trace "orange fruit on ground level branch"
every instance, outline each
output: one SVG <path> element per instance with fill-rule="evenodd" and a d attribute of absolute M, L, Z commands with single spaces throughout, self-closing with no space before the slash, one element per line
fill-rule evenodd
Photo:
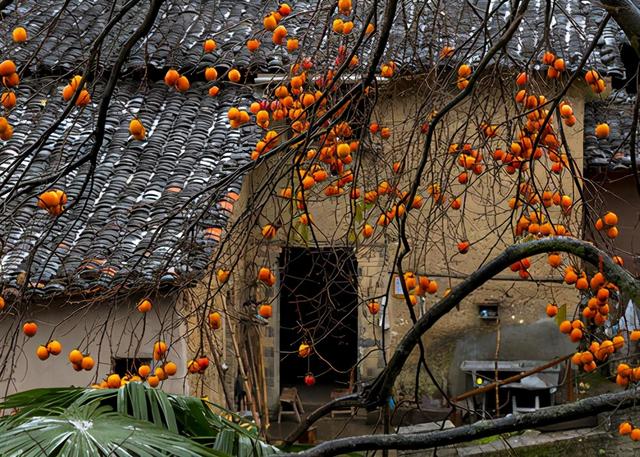
<path fill-rule="evenodd" d="M 619 426 L 618 430 L 620 435 L 630 435 L 633 429 L 632 425 L 628 422 L 624 422 L 619 425 Z"/>
<path fill-rule="evenodd" d="M 581 359 L 583 353 L 579 352 L 577 352 L 572 356 L 571 361 L 574 365 L 580 365 L 583 363 Z"/>
<path fill-rule="evenodd" d="M 206 370 L 209 365 L 209 360 L 207 356 L 203 356 L 196 359 L 196 361 L 199 367 L 199 372 L 202 373 Z"/>
<path fill-rule="evenodd" d="M 552 253 L 548 255 L 548 261 L 549 265 L 555 268 L 559 267 L 561 265 L 562 261 L 561 255 L 557 253 Z"/>
<path fill-rule="evenodd" d="M 218 312 L 213 312 L 209 314 L 209 323 L 212 328 L 212 329 L 216 330 L 220 328 L 221 328 L 222 318 L 221 314 Z"/>
<path fill-rule="evenodd" d="M 23 326 L 23 333 L 28 337 L 32 337 L 36 335 L 38 327 L 36 323 L 29 321 L 31 322 L 26 322 Z"/>
<path fill-rule="evenodd" d="M 467 241 L 462 241 L 458 243 L 457 242 L 457 247 L 458 251 L 462 254 L 466 254 L 469 250 L 470 246 L 470 243 Z"/>
<path fill-rule="evenodd" d="M 373 235 L 374 231 L 374 229 L 371 225 L 367 224 L 365 224 L 362 229 L 361 232 L 363 237 L 365 238 L 369 238 Z"/>
<path fill-rule="evenodd" d="M 148 375 L 147 382 L 150 387 L 154 388 L 158 386 L 160 382 L 160 380 L 157 376 L 153 375 L 149 376 Z"/>
<path fill-rule="evenodd" d="M 39 359 L 43 361 L 49 358 L 49 352 L 48 350 L 45 346 L 41 345 L 36 349 L 36 354 Z"/>
<path fill-rule="evenodd" d="M 108 376 L 107 380 L 107 384 L 109 388 L 119 388 L 121 384 L 121 379 L 119 375 L 117 374 L 112 374 Z"/>
<path fill-rule="evenodd" d="M 148 377 L 151 372 L 151 369 L 149 365 L 145 364 L 142 364 L 138 369 L 138 373 L 140 377 L 144 378 Z"/>
<path fill-rule="evenodd" d="M 88 371 L 90 371 L 94 366 L 94 361 L 92 357 L 90 356 L 87 356 L 83 357 L 80 364 L 82 369 Z"/>
<path fill-rule="evenodd" d="M 614 348 L 617 350 L 621 349 L 624 345 L 624 337 L 620 336 L 622 335 L 618 335 L 614 337 L 613 338 L 612 340 Z"/>
<path fill-rule="evenodd" d="M 62 346 L 60 342 L 56 340 L 51 340 L 47 345 L 47 349 L 52 355 L 56 355 L 56 356 L 60 354 L 62 350 Z"/>
<path fill-rule="evenodd" d="M 583 331 L 578 328 L 574 328 L 571 330 L 570 337 L 571 341 L 573 342 L 577 342 L 581 340 L 583 336 Z"/>
<path fill-rule="evenodd" d="M 560 324 L 559 329 L 561 333 L 569 334 L 573 328 L 570 321 L 566 320 Z"/>
<path fill-rule="evenodd" d="M 556 316 L 558 312 L 558 308 L 556 304 L 551 304 L 551 303 L 547 305 L 546 309 L 546 313 L 548 317 L 552 317 Z"/>
<path fill-rule="evenodd" d="M 161 367 L 156 367 L 154 371 L 155 376 L 156 376 L 162 381 L 166 380 L 167 378 L 167 376 L 163 368 Z"/>
<path fill-rule="evenodd" d="M 197 361 L 195 360 L 190 360 L 187 364 L 187 369 L 189 373 L 194 374 L 199 372 L 200 371 L 200 367 Z"/>
<path fill-rule="evenodd" d="M 73 349 L 75 350 L 70 351 L 68 358 L 70 362 L 75 364 L 79 364 L 82 362 L 83 356 L 82 352 L 77 349 Z"/>
<path fill-rule="evenodd" d="M 153 349 L 154 355 L 154 359 L 156 355 L 161 356 L 165 354 L 167 352 L 168 348 L 165 342 L 161 341 L 157 341 L 159 342 L 154 343 Z M 161 357 L 159 357 L 155 360 L 157 360 Z"/>
<path fill-rule="evenodd" d="M 177 372 L 177 365 L 173 362 L 167 362 L 164 366 L 163 368 L 164 372 L 167 376 L 172 376 L 176 374 Z"/>
<path fill-rule="evenodd" d="M 373 301 L 367 303 L 367 307 L 369 311 L 372 315 L 376 315 L 379 312 L 380 308 L 380 304 L 377 302 Z"/>
<path fill-rule="evenodd" d="M 586 352 L 581 353 L 581 358 L 580 356 L 581 361 L 583 364 L 587 364 L 593 362 L 594 358 L 592 353 L 588 351 L 584 351 Z"/>

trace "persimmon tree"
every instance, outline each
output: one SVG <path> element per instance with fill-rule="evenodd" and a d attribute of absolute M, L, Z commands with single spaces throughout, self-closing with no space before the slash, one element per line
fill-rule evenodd
<path fill-rule="evenodd" d="M 637 47 L 640 13 L 632 2 L 605 1 L 591 8 L 606 13 L 577 60 L 554 48 L 553 15 L 572 16 L 548 1 L 541 40 L 516 65 L 509 49 L 533 8 L 528 1 L 503 2 L 474 13 L 477 24 L 456 35 L 446 28 L 447 5 L 429 5 L 429 11 L 394 0 L 319 2 L 315 11 L 296 11 L 296 5 L 269 3 L 262 17 L 248 18 L 253 36 L 233 45 L 254 53 L 264 51 L 289 55 L 292 62 L 262 82 L 217 47 L 226 29 L 211 35 L 205 30 L 200 44 L 203 56 L 218 55 L 221 64 L 157 69 L 147 60 L 142 85 L 159 83 L 184 96 L 199 90 L 202 97 L 221 97 L 226 91 L 247 88 L 262 92 L 250 103 L 226 108 L 228 126 L 242 135 L 257 135 L 250 162 L 206 187 L 170 213 L 151 236 L 150 246 L 163 236 L 168 221 L 188 215 L 183 237 L 166 257 L 167 267 L 214 205 L 230 210 L 240 195 L 224 191 L 234 179 L 259 170 L 263 177 L 227 228 L 208 227 L 203 237 L 214 244 L 207 267 L 196 280 L 204 294 L 193 292 L 191 280 L 177 285 L 189 305 L 177 311 L 180 318 L 162 325 L 181 333 L 177 339 L 196 341 L 187 363 L 188 375 L 203 395 L 210 386 L 203 373 L 213 368 L 220 377 L 225 373 L 219 350 L 226 343 L 219 331 L 225 321 L 253 419 L 265 436 L 269 419 L 259 375 L 239 338 L 244 324 L 257 328 L 272 316 L 272 301 L 279 297 L 277 274 L 257 252 L 277 239 L 282 245 L 335 246 L 363 249 L 376 240 L 394 246 L 392 271 L 383 278 L 385 294 L 362 294 L 352 312 L 365 311 L 373 323 L 397 273 L 412 325 L 387 358 L 383 331 L 374 350 L 385 353 L 385 368 L 359 392 L 333 401 L 311 413 L 286 441 L 293 442 L 315 421 L 337 407 L 384 408 L 411 353 L 419 351 L 413 403 L 419 404 L 419 385 L 425 375 L 441 391 L 452 410 L 458 408 L 431 374 L 423 338 L 436 322 L 497 274 L 510 267 L 515 278 L 534 282 L 532 262 L 544 263 L 582 298 L 558 326 L 577 346 L 572 361 L 584 373 L 615 362 L 618 384 L 629 390 L 512 418 L 501 418 L 417 437 L 387 434 L 323 443 L 307 455 L 333 455 L 347 451 L 435 447 L 633 405 L 640 369 L 622 362 L 623 336 L 605 334 L 604 326 L 620 318 L 623 305 L 615 296 L 619 290 L 639 301 L 640 285 L 624 267 L 613 242 L 618 235 L 618 215 L 587 200 L 581 163 L 573 157 L 568 134 L 578 121 L 568 93 L 575 84 L 582 84 L 592 97 L 604 97 L 610 88 L 593 51 L 612 17 Z M 2 221 L 7 224 L 22 207 L 35 204 L 52 219 L 42 240 L 62 229 L 55 224 L 62 213 L 91 211 L 86 201 L 105 143 L 107 117 L 133 51 L 164 21 L 163 0 L 133 1 L 113 6 L 112 14 L 87 51 L 86 60 L 69 75 L 48 75 L 55 84 L 65 83 L 59 95 L 66 107 L 49 127 L 8 161 L 2 175 Z M 35 245 L 18 288 L 0 298 L 1 319 L 14 319 L 16 332 L 6 336 L 0 359 L 3 372 L 14 372 L 19 336 L 39 338 L 30 283 L 30 266 L 42 242 Z M 40 152 L 60 126 L 78 121 L 85 115 L 93 119 L 88 145 L 37 178 L 27 179 L 22 164 Z M 37 46 L 29 60 L 14 62 L 8 54 L 0 66 L 3 85 L 0 139 L 9 145 L 19 118 L 22 86 L 38 76 L 27 74 L 30 62 L 39 58 Z M 118 388 L 130 382 L 144 382 L 155 388 L 179 369 L 169 357 L 171 342 L 152 334 L 153 364 L 145 364 L 123 378 L 114 373 L 93 382 L 95 388 Z M 483 261 L 457 284 L 442 284 L 420 272 L 420 259 L 441 256 L 448 271 L 456 258 L 481 249 Z M 97 65 L 115 29 L 134 10 L 141 17 L 105 70 Z M 227 303 L 225 296 L 250 275 L 252 295 L 268 297 L 247 309 Z M 161 286 L 141 282 L 130 280 L 144 296 L 130 312 L 131 321 L 154 309 L 152 294 Z M 30 40 L 45 40 L 69 2 L 65 4 L 37 37 L 20 25 L 12 29 L 11 39 L 17 46 Z M 128 121 L 129 141 L 145 144 L 156 132 L 132 111 Z M 124 293 L 118 286 L 72 302 L 86 311 Z M 298 357 L 314 355 L 318 329 L 301 326 Z M 79 346 L 67 353 L 73 369 L 93 371 L 96 360 Z M 55 334 L 43 339 L 36 356 L 43 360 L 64 352 Z M 61 182 L 85 169 L 78 192 L 68 193 Z M 315 208 L 335 208 L 335 223 L 314 220 Z M 415 304 L 439 292 L 441 297 L 419 318 Z M 606 139 L 611 129 L 602 118 L 593 134 Z M 640 440 L 640 428 L 627 424 L 619 431 Z M 635 115 L 631 157 L 636 180 Z M 552 297 L 545 311 L 550 318 L 559 314 Z M 487 234 L 473 232 L 479 220 L 488 227 Z M 406 101 L 400 114 L 392 106 L 400 97 Z M 316 382 L 313 373 L 303 373 L 306 384 Z M 228 407 L 233 397 L 222 382 Z M 630 333 L 630 340 L 640 339 L 640 329 Z M 12 3 L 0 2 L 0 13 Z M 484 202 L 479 212 L 471 202 Z"/>

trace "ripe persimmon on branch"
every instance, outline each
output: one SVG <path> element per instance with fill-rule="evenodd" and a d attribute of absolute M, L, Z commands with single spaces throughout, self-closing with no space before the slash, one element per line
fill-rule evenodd
<path fill-rule="evenodd" d="M 423 336 L 444 316 L 460 304 L 464 299 L 498 274 L 512 265 L 526 258 L 544 253 L 563 252 L 575 255 L 599 269 L 609 281 L 614 283 L 634 300 L 640 300 L 640 281 L 636 280 L 627 270 L 618 265 L 604 252 L 587 242 L 571 238 L 557 237 L 526 242 L 510 246 L 502 253 L 491 261 L 482 266 L 458 285 L 452 289 L 450 293 L 428 310 L 404 335 L 396 347 L 386 366 L 373 382 L 364 387 L 357 397 L 350 395 L 333 401 L 315 411 L 301 424 L 288 435 L 285 442 L 294 443 L 310 425 L 333 410 L 355 405 L 372 409 L 385 404 L 388 400 L 397 378 L 415 347 L 419 345 Z"/>
<path fill-rule="evenodd" d="M 11 25 L 0 25 L 0 42 L 8 57 L 0 66 L 4 115 L 0 119 L 0 182 L 0 326 L 6 326 L 0 352 L 0 381 L 6 395 L 43 362 L 55 364 L 64 344 L 70 367 L 95 388 L 116 388 L 131 381 L 186 391 L 250 412 L 258 435 L 267 439 L 272 408 L 285 385 L 347 380 L 350 393 L 311 412 L 285 440 L 293 443 L 307 427 L 337 407 L 386 408 L 396 388 L 402 404 L 418 407 L 425 392 L 442 396 L 453 410 L 455 391 L 444 381 L 442 357 L 432 357 L 434 323 L 444 324 L 466 297 L 506 279 L 526 299 L 550 296 L 545 308 L 514 311 L 523 322 L 558 314 L 558 302 L 575 303 L 574 319 L 558 325 L 580 352 L 571 357 L 583 376 L 608 363 L 624 343 L 622 335 L 605 335 L 605 322 L 614 325 L 622 306 L 616 290 L 638 299 L 638 282 L 621 266 L 626 247 L 612 245 L 621 227 L 631 232 L 628 217 L 598 192 L 587 192 L 586 185 L 602 185 L 581 172 L 586 141 L 614 142 L 621 128 L 601 115 L 585 116 L 584 105 L 609 98 L 609 87 L 623 86 L 620 68 L 605 69 L 602 38 L 614 19 L 633 38 L 632 5 L 613 1 L 598 9 L 598 21 L 578 21 L 554 2 L 488 2 L 482 9 L 463 1 L 424 4 L 410 0 L 320 0 L 307 9 L 294 4 L 220 1 L 211 10 L 200 2 L 162 0 L 82 2 L 64 0 L 45 15 L 45 25 L 28 25 L 42 2 L 28 8 L 1 2 Z M 357 450 L 432 446 L 555 420 L 586 410 L 606 410 L 609 399 L 626 402 L 636 390 L 529 417 L 474 425 L 420 438 L 389 437 L 390 415 L 383 414 L 385 434 L 352 442 Z M 618 385 L 640 382 L 640 369 L 619 364 Z M 350 449 L 337 440 L 310 451 L 318 455 Z M 355 351 L 346 368 L 331 358 L 344 347 Z M 85 17 L 96 19 L 78 38 L 65 40 Z M 549 254 L 533 270 L 528 257 Z M 566 44 L 569 31 L 587 39 Z M 573 287 L 559 293 L 561 277 Z M 457 332 L 473 322 L 455 322 Z M 70 43 L 68 56 L 57 52 Z M 414 367 L 409 355 L 419 352 Z M 500 274 L 509 266 L 515 275 Z"/>
<path fill-rule="evenodd" d="M 615 410 L 622 410 L 633 407 L 637 402 L 639 394 L 637 388 L 621 392 L 603 394 L 563 405 L 548 407 L 526 414 L 514 415 L 492 420 L 482 420 L 470 425 L 423 433 L 366 435 L 326 441 L 308 450 L 296 453 L 286 453 L 281 457 L 327 457 L 356 452 L 379 450 L 404 450 L 429 449 L 466 442 L 495 435 L 535 428 Z"/>

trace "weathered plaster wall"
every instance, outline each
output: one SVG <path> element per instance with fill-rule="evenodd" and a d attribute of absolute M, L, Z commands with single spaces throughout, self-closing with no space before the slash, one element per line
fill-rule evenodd
<path fill-rule="evenodd" d="M 410 212 L 408 232 L 412 250 L 407 257 L 403 268 L 439 281 L 439 291 L 414 309 L 418 315 L 442 297 L 445 289 L 452 287 L 513 241 L 510 227 L 504 223 L 512 216 L 506 202 L 514 188 L 497 178 L 492 158 L 484 156 L 490 170 L 474 181 L 473 188 L 467 193 L 463 211 L 445 210 L 427 199 L 427 186 L 433 183 L 451 182 L 460 170 L 441 166 L 448 146 L 453 141 L 480 141 L 474 132 L 479 122 L 486 119 L 468 119 L 469 104 L 486 103 L 484 112 L 503 113 L 498 108 L 505 102 L 497 94 L 486 98 L 475 98 L 450 115 L 437 132 L 435 145 L 432 149 L 433 163 L 423 172 L 420 192 L 425 198 L 424 207 Z M 261 209 L 260 217 L 244 218 L 243 244 L 234 244 L 233 252 L 242 252 L 238 277 L 234 278 L 233 295 L 236 306 L 248 297 L 273 303 L 274 315 L 264 333 L 264 341 L 270 403 L 276 402 L 279 392 L 279 302 L 272 289 L 256 286 L 255 275 L 259 266 L 269 266 L 276 272 L 278 258 L 284 245 L 304 245 L 303 240 L 287 222 L 302 213 L 284 199 L 264 197 L 296 181 L 286 166 L 288 160 L 278 157 L 259 167 L 245 180 L 241 200 L 247 205 Z M 504 331 L 527 334 L 530 325 L 545 317 L 544 310 L 551 297 L 559 304 L 575 305 L 577 298 L 576 290 L 558 283 L 544 257 L 539 257 L 530 271 L 535 281 L 524 281 L 507 269 L 497 280 L 488 282 L 437 324 L 424 338 L 429 365 L 439 383 L 453 389 L 448 380 L 451 365 L 456 363 L 453 353 L 457 342 L 495 331 L 495 324 L 479 319 L 477 305 L 489 300 L 498 303 L 502 326 L 514 328 Z M 373 238 L 355 242 L 348 236 L 354 208 L 348 196 L 329 199 L 321 195 L 308 197 L 308 207 L 314 221 L 313 234 L 309 231 L 308 240 L 312 246 L 353 246 L 360 267 L 359 290 L 363 303 L 359 311 L 360 353 L 364 358 L 359 371 L 360 381 L 372 378 L 383 366 L 379 317 L 372 318 L 363 308 L 367 298 L 385 296 L 397 249 L 397 229 L 391 225 L 383 234 L 378 226 Z M 375 188 L 380 178 L 377 171 L 404 157 L 408 176 L 399 179 L 399 188 L 405 191 L 420 156 L 422 139 L 408 133 L 414 126 L 410 121 L 415 112 L 420 90 L 430 90 L 426 87 L 408 85 L 381 96 L 382 102 L 374 117 L 381 125 L 392 127 L 393 135 L 375 154 L 364 147 L 358 157 L 364 162 L 358 181 L 363 190 Z M 388 354 L 412 324 L 404 301 L 388 296 L 388 316 L 390 327 L 385 333 L 385 346 Z M 583 101 L 580 89 L 571 90 L 569 94 L 578 123 L 565 131 L 573 158 L 582 167 L 582 135 Z M 560 215 L 558 208 L 549 208 L 555 220 L 570 225 L 578 235 L 582 212 L 579 202 L 569 215 Z M 412 393 L 417 350 L 396 387 L 402 391 Z M 267 242 L 260 237 L 260 227 L 268 222 L 284 223 L 274 240 Z M 565 172 L 549 188 L 573 194 L 569 174 Z M 467 255 L 457 254 L 455 245 L 463 236 L 474 243 Z M 493 147 L 505 147 L 512 141 L 510 132 L 496 139 Z M 424 376 L 421 391 L 433 394 L 436 389 Z M 536 174 L 546 186 L 546 172 L 538 164 Z M 463 189 L 456 183 L 446 193 L 459 196 Z M 371 212 L 369 223 L 374 225 L 380 209 Z M 474 130 L 465 135 L 460 127 L 465 124 Z M 279 170 L 281 179 L 274 179 L 273 172 Z M 495 93 L 488 87 L 483 95 Z"/>
<path fill-rule="evenodd" d="M 184 332 L 175 313 L 176 297 L 172 295 L 153 299 L 154 308 L 143 316 L 136 309 L 138 297 L 109 302 L 94 303 L 87 307 L 55 304 L 37 309 L 38 332 L 33 338 L 26 338 L 21 332 L 17 337 L 17 348 L 14 354 L 15 372 L 5 367 L 0 376 L 0 396 L 22 390 L 44 387 L 84 386 L 101 380 L 112 372 L 112 357 L 152 357 L 153 345 L 159 336 L 170 345 L 168 359 L 175 362 L 178 367 L 178 374 L 162 383 L 163 390 L 176 393 L 190 393 L 185 379 L 186 369 L 186 346 L 180 337 Z M 75 372 L 67 358 L 69 352 L 76 348 L 93 357 L 96 366 L 90 371 Z M 61 342 L 63 350 L 59 356 L 51 356 L 45 361 L 39 360 L 36 355 L 37 346 L 48 342 L 50 338 Z M 11 318 L 0 321 L 0 334 L 8 335 L 18 327 L 17 323 Z"/>

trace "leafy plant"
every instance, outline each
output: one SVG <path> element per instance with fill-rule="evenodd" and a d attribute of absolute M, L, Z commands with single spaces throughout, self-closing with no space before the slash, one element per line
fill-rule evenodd
<path fill-rule="evenodd" d="M 11 395 L 0 405 L 0 409 L 15 410 L 15 414 L 0 418 L 0 433 L 3 437 L 0 447 L 0 456 L 25 456 L 48 455 L 61 457 L 87 455 L 149 456 L 153 455 L 192 456 L 265 456 L 279 453 L 278 449 L 260 440 L 257 431 L 253 425 L 225 410 L 195 397 L 169 394 L 134 382 L 119 389 L 52 388 L 31 390 Z M 212 408 L 217 408 L 222 414 L 216 414 Z"/>

